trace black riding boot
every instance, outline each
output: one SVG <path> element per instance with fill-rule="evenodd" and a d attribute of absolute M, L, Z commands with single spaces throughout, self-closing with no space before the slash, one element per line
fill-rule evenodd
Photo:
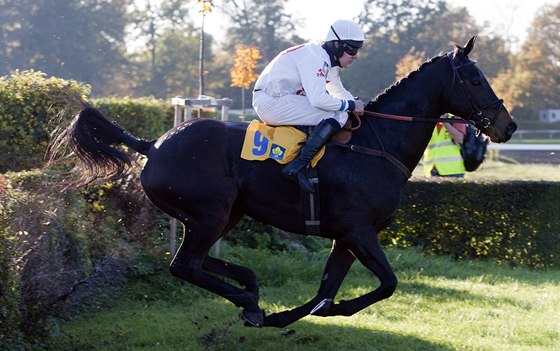
<path fill-rule="evenodd" d="M 328 141 L 334 133 L 341 129 L 339 122 L 332 118 L 321 121 L 313 130 L 302 147 L 298 156 L 283 168 L 282 173 L 284 176 L 294 181 L 298 181 L 301 187 L 306 191 L 310 193 L 314 193 L 314 188 L 313 186 L 303 171 L 310 163 L 312 159 L 317 153 Z"/>

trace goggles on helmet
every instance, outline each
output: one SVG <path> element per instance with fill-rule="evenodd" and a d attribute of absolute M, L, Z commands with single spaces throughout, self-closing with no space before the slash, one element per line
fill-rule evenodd
<path fill-rule="evenodd" d="M 343 41 L 342 42 L 342 46 L 344 50 L 347 54 L 351 56 L 355 56 L 358 52 L 360 48 L 358 47 L 353 46 Z"/>
<path fill-rule="evenodd" d="M 361 47 L 362 42 L 358 42 L 352 41 L 355 43 L 361 46 L 356 46 L 349 43 L 348 42 L 341 39 L 333 27 L 331 25 L 331 29 L 341 44 L 343 49 L 347 54 L 351 56 L 355 56 L 358 52 Z"/>

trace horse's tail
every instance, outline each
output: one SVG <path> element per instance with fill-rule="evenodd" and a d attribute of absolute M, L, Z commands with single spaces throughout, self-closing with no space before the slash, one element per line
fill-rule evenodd
<path fill-rule="evenodd" d="M 69 157 L 77 158 L 76 166 L 72 173 L 79 178 L 70 182 L 73 185 L 84 185 L 122 177 L 132 167 L 132 159 L 130 155 L 115 147 L 123 143 L 141 154 L 146 155 L 154 142 L 141 140 L 129 134 L 117 124 L 108 120 L 101 112 L 86 103 L 83 108 L 67 128 L 60 130 L 55 130 L 54 137 L 49 146 L 47 154 L 47 162 L 46 167 L 58 160 L 65 159 Z"/>

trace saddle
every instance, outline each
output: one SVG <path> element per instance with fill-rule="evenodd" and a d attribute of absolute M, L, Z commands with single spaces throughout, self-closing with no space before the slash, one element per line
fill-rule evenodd
<path fill-rule="evenodd" d="M 334 141 L 343 144 L 345 144 L 349 142 L 351 138 L 353 132 L 361 127 L 361 121 L 360 116 L 354 113 L 349 113 L 349 117 L 346 122 L 342 129 L 335 133 L 330 139 Z"/>
<path fill-rule="evenodd" d="M 257 120 L 253 120 L 249 125 L 246 132 L 243 145 L 241 152 L 241 158 L 248 160 L 256 160 L 263 161 L 268 159 L 272 159 L 282 164 L 288 163 L 296 157 L 302 145 L 307 138 L 309 126 L 304 128 L 293 126 L 270 126 Z M 350 113 L 350 116 L 342 129 L 333 135 L 332 140 L 338 143 L 345 144 L 350 140 L 352 132 L 360 127 L 361 122 L 358 116 Z M 325 148 L 323 147 L 311 161 L 312 168 L 314 167 L 324 154 Z M 352 121 L 357 119 L 357 123 Z"/>

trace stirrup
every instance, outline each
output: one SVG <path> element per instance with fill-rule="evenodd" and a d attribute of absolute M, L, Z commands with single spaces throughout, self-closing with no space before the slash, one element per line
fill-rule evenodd
<path fill-rule="evenodd" d="M 294 182 L 299 184 L 300 187 L 304 190 L 309 193 L 314 193 L 315 190 L 313 185 L 305 174 L 305 169 L 307 168 L 302 168 L 301 170 L 289 172 L 284 169 L 280 173 L 286 178 Z"/>

